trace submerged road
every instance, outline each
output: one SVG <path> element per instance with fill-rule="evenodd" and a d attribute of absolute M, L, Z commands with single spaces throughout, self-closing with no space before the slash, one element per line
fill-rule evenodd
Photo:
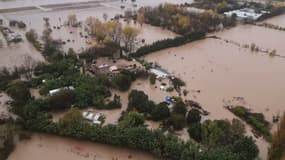
<path fill-rule="evenodd" d="M 69 9 L 82 8 L 86 8 L 94 6 L 101 6 L 101 3 L 116 2 L 121 1 L 119 0 L 68 0 L 70 1 L 66 1 L 63 3 L 56 2 L 50 3 L 50 1 L 47 5 L 47 3 L 37 4 L 23 4 L 22 6 L 14 7 L 9 7 L 9 4 L 5 9 L 4 4 L 9 2 L 0 2 L 0 13 L 7 13 L 24 11 L 35 10 L 41 10 L 46 12 L 54 10 L 63 9 Z"/>

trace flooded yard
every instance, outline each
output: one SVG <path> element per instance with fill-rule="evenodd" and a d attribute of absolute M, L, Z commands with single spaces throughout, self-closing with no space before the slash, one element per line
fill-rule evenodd
<path fill-rule="evenodd" d="M 117 90 L 112 90 L 112 96 L 115 94 L 120 96 L 121 101 L 122 105 L 122 108 L 120 109 L 105 110 L 95 109 L 94 107 L 90 107 L 86 109 L 82 110 L 83 111 L 90 111 L 103 113 L 106 117 L 104 125 L 111 124 L 117 124 L 122 112 L 126 110 L 127 109 L 128 101 L 128 96 L 130 92 L 134 89 L 143 91 L 148 95 L 150 100 L 152 100 L 156 103 L 158 103 L 163 102 L 166 96 L 178 96 L 174 94 L 176 93 L 175 92 L 171 92 L 161 91 L 159 88 L 160 83 L 158 82 L 157 81 L 156 85 L 151 85 L 148 79 L 139 79 L 132 83 L 130 90 L 126 92 L 122 92 Z M 67 111 L 62 111 L 64 112 L 57 112 L 52 114 L 53 116 L 53 120 L 56 122 L 61 118 L 63 117 L 66 112 Z M 159 123 L 157 122 L 147 121 L 146 123 L 149 127 L 150 128 L 155 129 L 159 128 Z"/>
<path fill-rule="evenodd" d="M 138 160 L 159 160 L 150 154 L 140 151 L 119 147 L 95 143 L 80 141 L 72 139 L 54 136 L 43 134 L 34 134 L 31 139 L 22 141 L 18 143 L 15 149 L 9 157 L 8 160 L 51 160 L 49 159 L 57 160 L 61 160 L 65 159 L 72 160 L 125 160 L 129 159 Z"/>

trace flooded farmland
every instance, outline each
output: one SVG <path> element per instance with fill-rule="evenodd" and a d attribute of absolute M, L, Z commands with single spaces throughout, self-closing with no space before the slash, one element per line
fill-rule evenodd
<path fill-rule="evenodd" d="M 237 27 L 235 27 L 225 31 L 217 33 L 216 35 L 225 39 L 240 43 L 241 44 L 247 44 L 249 45 L 254 44 L 260 48 L 260 49 L 267 50 L 276 50 L 276 53 L 285 56 L 285 48 L 284 46 L 285 32 L 267 28 L 250 25 L 240 25 Z"/>
<path fill-rule="evenodd" d="M 14 151 L 9 157 L 8 160 L 39 160 L 37 159 L 46 160 L 51 160 L 49 159 L 58 160 L 66 159 L 73 160 L 125 160 L 129 159 L 140 160 L 156 160 L 158 159 L 149 154 L 144 152 L 140 151 L 107 145 L 95 143 L 80 141 L 72 139 L 42 134 L 34 134 L 30 140 L 26 140 L 19 142 Z"/>
<path fill-rule="evenodd" d="M 254 111 L 263 113 L 268 120 L 272 122 L 272 116 L 283 112 L 285 108 L 283 96 L 285 93 L 285 87 L 284 83 L 285 79 L 285 59 L 279 58 L 257 53 L 252 53 L 249 49 L 245 49 L 226 42 L 214 39 L 207 39 L 199 41 L 179 47 L 168 49 L 156 52 L 145 57 L 146 61 L 156 62 L 173 74 L 183 79 L 187 85 L 187 90 L 200 90 L 200 93 L 191 93 L 186 97 L 194 100 L 200 103 L 210 114 L 208 118 L 213 119 L 231 119 L 235 117 L 232 114 L 223 108 L 223 106 L 230 105 L 243 105 L 248 107 Z M 217 34 L 218 36 L 241 43 L 250 43 L 263 44 L 269 47 L 275 47 L 281 54 L 285 49 L 281 43 L 285 33 L 253 26 L 239 26 L 237 27 Z M 266 160 L 266 142 L 258 140 L 262 158 Z M 271 33 L 276 36 L 274 39 L 270 33 Z"/>
<path fill-rule="evenodd" d="M 285 14 L 281 15 L 271 18 L 267 20 L 264 21 L 271 24 L 277 25 L 281 27 L 285 27 L 285 15 L 283 15 Z"/>
<path fill-rule="evenodd" d="M 200 103 L 211 114 L 205 118 L 214 119 L 235 118 L 233 114 L 223 108 L 227 105 L 243 105 L 257 112 L 262 112 L 271 123 L 273 116 L 283 112 L 285 108 L 284 98 L 285 90 L 285 58 L 268 56 L 258 52 L 252 52 L 247 49 L 216 39 L 206 39 L 179 47 L 164 50 L 145 56 L 146 61 L 156 62 L 173 74 L 184 80 L 187 84 L 186 89 L 190 92 L 184 99 L 191 99 Z M 86 38 L 78 36 L 81 31 L 86 36 L 85 28 L 75 28 L 63 26 L 69 14 L 75 14 L 78 20 L 84 22 L 87 17 L 93 16 L 103 20 L 103 13 L 107 13 L 109 19 L 118 14 L 123 14 L 126 9 L 133 9 L 147 5 L 154 6 L 166 2 L 173 2 L 173 0 L 137 0 L 137 7 L 130 1 L 125 2 L 117 1 L 79 1 L 86 3 L 78 5 L 79 0 L 65 0 L 60 2 L 45 0 L 38 1 L 32 0 L 16 0 L 12 1 L 0 1 L 0 10 L 4 8 L 27 7 L 36 7 L 36 9 L 14 12 L 1 13 L 5 20 L 17 20 L 25 22 L 27 26 L 26 30 L 14 29 L 23 36 L 27 30 L 33 28 L 40 36 L 43 30 L 43 17 L 49 17 L 52 29 L 52 37 L 67 42 L 63 49 L 73 48 L 79 52 L 90 46 L 86 44 Z M 20 142 L 8 160 L 55 159 L 68 159 L 72 160 L 91 159 L 107 160 L 114 159 L 154 160 L 156 158 L 144 152 L 105 145 L 40 134 L 34 134 L 32 139 Z M 219 37 L 240 44 L 254 44 L 265 50 L 276 50 L 277 54 L 285 57 L 285 49 L 284 44 L 285 32 L 251 25 L 244 25 L 213 34 Z M 22 64 L 24 55 L 29 55 L 37 61 L 45 61 L 38 51 L 24 39 L 23 43 L 8 45 L 4 42 L 3 46 L 0 50 L 1 55 L 0 62 L 0 67 L 11 67 Z M 160 81 L 151 86 L 148 79 L 144 80 L 139 79 L 132 84 L 131 89 L 143 90 L 151 99 L 157 103 L 164 101 L 165 96 L 175 96 L 175 94 L 159 90 Z M 139 41 L 143 39 L 149 44 L 158 40 L 175 37 L 177 35 L 169 31 L 148 25 L 136 26 L 140 30 Z M 112 93 L 121 96 L 122 109 L 109 110 L 85 109 L 103 113 L 106 117 L 105 124 L 116 124 L 122 112 L 127 108 L 129 92 L 121 92 L 113 90 Z M 266 160 L 268 143 L 260 137 L 256 142 L 260 150 L 260 158 Z M 282 15 L 265 21 L 269 23 L 285 27 L 284 15 Z M 150 129 L 159 128 L 159 122 L 145 121 Z M 186 129 L 176 133 L 183 140 L 189 139 Z M 53 113 L 54 121 L 58 121 L 66 112 Z M 43 11 L 38 5 L 46 5 L 50 11 Z M 1 105 L 0 115 L 8 110 Z M 175 3 L 183 3 L 187 0 L 176 0 Z M 247 134 L 253 136 L 247 125 Z M 121 4 L 127 7 L 121 10 Z M 35 97 L 39 95 L 33 90 Z M 65 3 L 72 3 L 72 7 Z M 4 39 L 1 34 L 0 39 Z"/>

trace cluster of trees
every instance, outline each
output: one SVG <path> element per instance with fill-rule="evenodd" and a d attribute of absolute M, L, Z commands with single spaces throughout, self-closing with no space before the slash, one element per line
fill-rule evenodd
<path fill-rule="evenodd" d="M 96 126 L 90 124 L 83 121 L 82 118 L 77 109 L 73 109 L 70 111 L 57 123 L 52 122 L 49 115 L 41 110 L 39 106 L 34 106 L 35 108 L 29 114 L 25 114 L 22 122 L 26 129 L 64 136 L 96 142 L 132 148 L 141 149 L 153 153 L 154 155 L 168 159 L 185 160 L 192 160 L 193 158 L 198 160 L 213 159 L 226 160 L 230 159 L 239 160 L 252 160 L 257 156 L 256 151 L 256 146 L 251 138 L 243 138 L 236 141 L 232 144 L 228 144 L 224 146 L 209 149 L 201 148 L 193 144 L 189 141 L 187 142 L 183 142 L 171 134 L 166 134 L 160 130 L 149 130 L 142 126 L 144 119 L 143 115 L 133 112 L 129 112 L 118 125 Z"/>
<path fill-rule="evenodd" d="M 188 112 L 187 109 L 186 104 L 179 98 L 174 98 L 176 102 L 173 105 L 173 106 L 172 110 L 170 110 L 167 103 L 163 102 L 156 104 L 151 100 L 149 100 L 149 98 L 143 91 L 133 90 L 132 90 L 129 95 L 128 100 L 129 100 L 128 105 L 128 111 L 135 111 L 139 113 L 143 113 L 147 118 L 156 121 L 162 121 L 162 123 L 165 129 L 166 128 L 176 130 L 180 130 L 184 128 L 187 124 L 201 120 L 201 112 L 195 109 L 192 109 Z"/>
<path fill-rule="evenodd" d="M 163 158 L 186 160 L 197 159 L 217 159 L 224 160 L 228 159 L 243 160 L 247 157 L 247 160 L 252 160 L 255 154 L 254 149 L 256 146 L 251 139 L 246 138 L 240 139 L 231 144 L 219 147 L 213 147 L 206 149 L 203 147 L 200 148 L 190 142 L 183 142 L 171 134 L 166 134 L 160 130 L 149 130 L 143 126 L 145 116 L 139 113 L 149 113 L 154 120 L 164 120 L 169 119 L 170 124 L 176 128 L 180 128 L 180 124 L 200 121 L 201 117 L 197 115 L 197 111 L 192 111 L 188 113 L 188 117 L 186 118 L 187 112 L 185 104 L 177 99 L 172 112 L 170 112 L 166 104 L 162 103 L 157 105 L 150 101 L 146 95 L 139 91 L 134 91 L 130 93 L 129 110 L 135 110 L 138 112 L 130 112 L 120 121 L 118 125 L 96 126 L 83 121 L 79 109 L 73 108 L 57 123 L 52 122 L 51 115 L 47 112 L 54 106 L 67 106 L 72 105 L 71 102 L 76 106 L 84 106 L 98 102 L 96 98 L 107 95 L 109 82 L 105 77 L 91 77 L 79 74 L 78 69 L 74 70 L 74 64 L 70 64 L 73 59 L 72 57 L 65 57 L 63 62 L 57 62 L 60 67 L 56 68 L 52 68 L 53 63 L 38 69 L 39 77 L 43 77 L 53 79 L 56 81 L 63 81 L 68 82 L 76 88 L 72 91 L 66 91 L 53 95 L 62 97 L 52 97 L 53 104 L 52 106 L 48 103 L 51 97 L 44 99 L 33 99 L 29 92 L 29 87 L 33 80 L 27 82 L 17 81 L 10 82 L 7 88 L 7 92 L 14 100 L 18 107 L 15 113 L 19 116 L 18 121 L 24 128 L 32 131 L 43 132 L 51 134 L 76 138 L 84 140 L 121 146 L 145 150 Z M 56 72 L 46 73 L 47 70 L 53 70 Z M 45 85 L 49 83 L 47 78 L 47 81 Z"/>
<path fill-rule="evenodd" d="M 118 89 L 122 91 L 126 91 L 129 90 L 129 89 L 131 85 L 133 80 L 131 76 L 132 75 L 121 73 L 112 78 L 113 86 Z"/>
<path fill-rule="evenodd" d="M 262 113 L 256 113 L 252 112 L 248 109 L 242 106 L 235 106 L 237 107 L 229 108 L 229 110 L 237 116 L 244 120 L 247 123 L 253 127 L 257 132 L 262 134 L 267 140 L 270 140 L 271 135 L 270 130 L 270 123 L 267 121 Z"/>
<path fill-rule="evenodd" d="M 277 131 L 272 135 L 271 146 L 269 149 L 268 159 L 271 160 L 275 160 L 284 159 L 285 157 L 285 112 L 280 120 L 279 125 L 278 123 Z"/>
<path fill-rule="evenodd" d="M 150 45 L 146 45 L 142 47 L 141 47 L 135 52 L 130 54 L 130 56 L 136 57 L 140 57 L 148 54 L 153 52 L 168 48 L 175 47 L 188 43 L 193 41 L 202 39 L 205 37 L 205 33 L 203 32 L 191 32 L 181 36 L 179 36 L 172 39 L 168 39 L 162 40 L 157 41 Z"/>
<path fill-rule="evenodd" d="M 39 51 L 41 51 L 42 47 L 42 44 L 39 42 L 37 33 L 36 33 L 34 29 L 30 29 L 25 35 L 28 41 L 32 43 L 35 48 Z"/>
<path fill-rule="evenodd" d="M 179 34 L 184 34 L 190 32 L 209 32 L 214 31 L 220 27 L 217 27 L 221 24 L 227 27 L 227 26 L 231 26 L 235 24 L 235 19 L 225 17 L 218 14 L 210 10 L 206 11 L 202 13 L 189 12 L 183 7 L 176 5 L 166 3 L 154 8 L 150 7 L 144 7 L 139 10 L 140 14 L 143 14 L 144 20 L 145 23 L 166 28 Z M 137 16 L 140 17 L 142 16 Z"/>
<path fill-rule="evenodd" d="M 123 27 L 121 23 L 118 21 L 114 20 L 105 22 L 101 22 L 99 19 L 92 17 L 88 17 L 86 20 L 86 24 L 89 26 L 91 34 L 95 36 L 98 42 L 109 42 L 111 41 L 117 44 L 121 44 L 121 41 L 124 45 L 124 48 L 128 51 L 133 51 L 133 50 L 135 46 L 136 39 L 139 33 L 139 32 L 136 28 L 129 26 L 125 26 Z"/>
<path fill-rule="evenodd" d="M 63 53 L 62 52 L 62 42 L 60 40 L 56 40 L 51 37 L 52 30 L 49 22 L 49 18 L 45 17 L 44 19 L 43 17 L 45 29 L 43 31 L 42 36 L 41 38 L 43 42 L 42 53 L 45 58 L 49 61 L 57 60 L 59 56 L 61 58 Z"/>
<path fill-rule="evenodd" d="M 188 6 L 194 7 L 207 10 L 212 10 L 218 13 L 223 13 L 230 10 L 238 9 L 242 6 L 236 1 L 232 0 L 200 0 L 195 0 L 193 4 L 187 5 Z"/>
<path fill-rule="evenodd" d="M 16 129 L 14 124 L 10 122 L 2 121 L 0 123 L 0 160 L 6 160 L 11 152 L 12 152 L 15 146 L 14 141 L 14 139 L 16 135 Z"/>
<path fill-rule="evenodd" d="M 259 16 L 258 21 L 262 21 L 269 18 L 283 14 L 285 11 L 285 7 L 283 6 L 278 6 L 274 7 L 276 6 L 271 6 L 269 10 L 269 13 L 263 14 L 260 18 Z"/>
<path fill-rule="evenodd" d="M 164 103 L 155 104 L 152 100 L 149 100 L 149 98 L 143 91 L 133 90 L 132 90 L 129 95 L 128 100 L 129 100 L 128 105 L 128 111 L 136 111 L 144 114 L 149 118 L 156 121 L 159 121 L 167 119 L 170 115 L 170 111 L 167 105 Z"/>
<path fill-rule="evenodd" d="M 118 52 L 120 52 L 120 46 L 117 44 L 113 42 L 106 42 L 104 46 L 98 47 L 97 46 L 91 47 L 85 50 L 81 53 L 79 54 L 80 58 L 86 59 L 87 62 L 93 62 L 91 61 L 99 57 L 114 57 L 114 55 Z"/>

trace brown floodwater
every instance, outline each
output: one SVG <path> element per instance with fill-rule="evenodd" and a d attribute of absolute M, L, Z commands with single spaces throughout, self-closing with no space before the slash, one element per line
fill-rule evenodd
<path fill-rule="evenodd" d="M 283 112 L 285 107 L 283 95 L 285 94 L 285 87 L 284 83 L 285 79 L 285 59 L 276 57 L 272 58 L 267 55 L 252 53 L 247 49 L 240 48 L 236 46 L 219 40 L 211 39 L 207 39 L 188 44 L 180 47 L 172 48 L 156 52 L 145 57 L 146 61 L 156 62 L 173 74 L 183 79 L 187 84 L 186 88 L 190 91 L 200 90 L 200 93 L 196 92 L 192 92 L 184 98 L 189 98 L 199 102 L 211 114 L 206 118 L 213 119 L 231 119 L 235 117 L 222 107 L 226 105 L 235 105 L 239 104 L 248 107 L 254 111 L 263 113 L 269 121 L 272 121 L 272 116 Z M 245 38 L 247 37 L 255 43 L 261 43 L 274 45 L 273 41 L 277 43 L 282 40 L 282 36 L 278 36 L 274 39 L 270 39 L 270 35 L 261 40 L 258 34 L 262 31 L 267 35 L 267 30 L 263 28 L 247 26 L 239 26 L 230 30 L 217 34 L 220 36 L 243 43 L 247 43 Z M 258 138 L 257 142 L 261 151 L 261 157 L 266 160 L 266 149 L 268 145 L 264 140 Z M 279 51 L 285 49 L 281 43 L 278 47 Z M 269 34 L 272 30 L 268 30 Z M 242 97 L 241 99 L 235 97 Z M 150 96 L 156 96 L 151 94 Z"/>
<path fill-rule="evenodd" d="M 0 68 L 4 67 L 11 68 L 15 67 L 15 66 L 19 67 L 24 64 L 24 57 L 28 56 L 30 57 L 37 62 L 44 62 L 44 59 L 42 55 L 25 39 L 24 33 L 21 34 L 24 39 L 22 40 L 24 41 L 16 44 L 12 43 L 9 46 L 5 41 L 3 36 L 0 32 L 0 39 L 2 39 L 3 45 L 2 49 L 1 47 L 0 50 Z"/>
<path fill-rule="evenodd" d="M 33 134 L 32 139 L 22 141 L 17 144 L 15 150 L 11 154 L 7 160 L 51 160 L 49 159 L 57 160 L 61 160 L 65 159 L 72 160 L 125 160 L 129 159 L 138 160 L 159 160 L 150 154 L 145 152 L 141 151 L 108 145 L 96 143 L 81 141 L 73 139 L 54 136 L 43 134 Z"/>
<path fill-rule="evenodd" d="M 246 44 L 250 45 L 253 43 L 259 47 L 264 50 L 276 50 L 279 55 L 285 56 L 285 49 L 284 44 L 285 36 L 285 32 L 267 28 L 251 25 L 239 25 L 239 26 L 232 28 L 228 30 L 216 33 L 214 34 L 220 37 L 237 42 L 241 44 Z"/>
<path fill-rule="evenodd" d="M 285 27 L 285 14 L 283 14 L 278 16 L 265 20 L 265 22 L 272 24 L 277 25 L 281 27 Z"/>

